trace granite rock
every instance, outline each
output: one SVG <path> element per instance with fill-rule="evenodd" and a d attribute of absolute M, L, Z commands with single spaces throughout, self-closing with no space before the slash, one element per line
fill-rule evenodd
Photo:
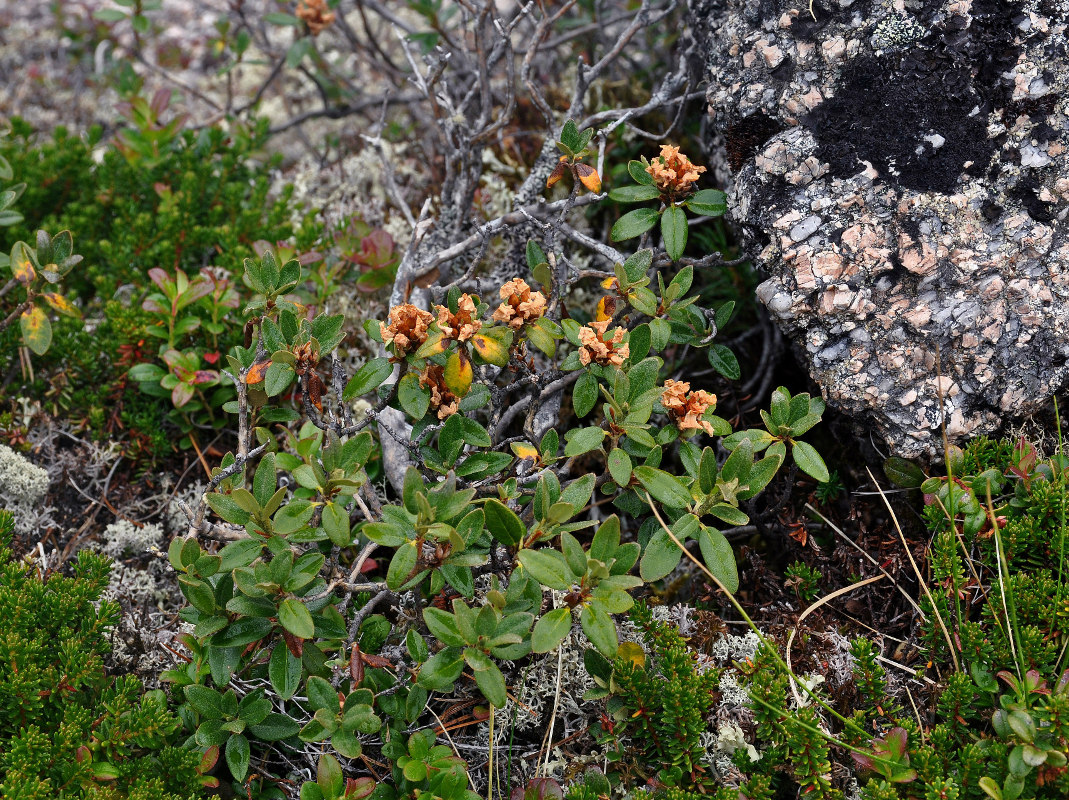
<path fill-rule="evenodd" d="M 757 294 L 806 360 L 830 404 L 871 423 L 899 456 L 935 455 L 941 448 L 940 421 L 953 441 L 996 430 L 1011 419 L 1034 410 L 1065 384 L 1069 369 L 1069 113 L 1068 0 L 892 0 L 815 0 L 812 6 L 792 0 L 691 0 L 692 16 L 706 59 L 715 176 L 729 191 L 730 213 L 759 249 L 759 266 L 767 276 Z"/>

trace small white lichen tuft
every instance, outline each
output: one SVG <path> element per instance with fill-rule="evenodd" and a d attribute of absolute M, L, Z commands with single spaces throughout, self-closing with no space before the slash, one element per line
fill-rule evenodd
<path fill-rule="evenodd" d="M 20 536 L 27 536 L 40 526 L 43 520 L 52 511 L 41 507 L 49 487 L 49 478 L 46 470 L 37 466 L 20 454 L 5 445 L 0 445 L 0 507 L 7 508 L 15 514 L 15 533 Z"/>

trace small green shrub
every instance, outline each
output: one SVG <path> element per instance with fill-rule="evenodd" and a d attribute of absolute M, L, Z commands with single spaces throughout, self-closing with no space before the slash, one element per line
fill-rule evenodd
<path fill-rule="evenodd" d="M 14 560 L 11 545 L 14 519 L 9 511 L 0 511 L 0 796 L 21 800 L 51 800 L 55 798 L 135 798 L 139 800 L 180 800 L 198 795 L 190 790 L 215 781 L 200 774 L 214 764 L 214 751 L 204 754 L 174 745 L 182 723 L 168 708 L 163 691 L 143 693 L 139 682 L 134 676 L 108 677 L 102 660 L 109 648 L 105 632 L 118 621 L 118 605 L 99 599 L 108 582 L 108 558 L 87 550 L 80 551 L 70 578 L 54 574 L 42 579 L 37 565 Z"/>

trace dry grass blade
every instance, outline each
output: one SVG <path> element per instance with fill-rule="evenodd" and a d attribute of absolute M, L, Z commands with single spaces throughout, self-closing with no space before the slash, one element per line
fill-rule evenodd
<path fill-rule="evenodd" d="M 794 638 L 803 620 L 811 613 L 832 600 L 858 589 L 884 579 L 885 575 L 877 575 L 851 585 L 836 590 L 818 600 L 803 611 L 798 618 L 788 637 L 785 654 L 791 690 L 796 702 L 801 707 L 802 699 L 797 687 L 794 676 L 791 652 Z"/>
<path fill-rule="evenodd" d="M 807 503 L 805 508 L 815 514 L 842 539 L 856 549 L 889 579 L 895 587 L 922 617 L 925 616 L 923 611 L 919 605 L 878 562 L 873 556 L 866 551 L 813 506 Z"/>
<path fill-rule="evenodd" d="M 960 666 L 951 636 L 929 590 L 926 582 L 910 550 L 898 520 L 887 498 L 870 470 L 866 466 L 866 471 L 873 483 L 880 491 L 880 495 L 890 515 L 908 558 L 912 566 L 920 586 L 931 605 L 933 613 L 946 641 L 955 671 L 961 672 Z"/>

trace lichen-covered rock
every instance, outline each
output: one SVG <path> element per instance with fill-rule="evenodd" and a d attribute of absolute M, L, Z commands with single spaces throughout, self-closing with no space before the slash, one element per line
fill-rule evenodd
<path fill-rule="evenodd" d="M 938 452 L 942 420 L 951 439 L 993 431 L 1010 418 L 1033 410 L 1065 383 L 1069 358 L 1069 113 L 1068 0 L 955 0 L 946 4 L 929 0 L 815 0 L 812 6 L 790 0 L 692 0 L 692 15 L 708 61 L 710 115 L 716 132 L 716 174 L 730 192 L 731 214 L 762 246 L 758 264 L 768 275 L 757 294 L 802 352 L 828 400 L 855 417 L 868 417 L 897 454 L 909 456 Z"/>

